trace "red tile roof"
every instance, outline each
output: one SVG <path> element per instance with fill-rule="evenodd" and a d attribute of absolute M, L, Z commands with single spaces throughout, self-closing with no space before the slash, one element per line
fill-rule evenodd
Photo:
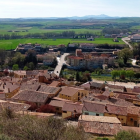
<path fill-rule="evenodd" d="M 139 117 L 140 113 L 140 108 L 138 107 L 133 106 L 135 107 L 133 107 L 131 106 L 127 108 L 127 111 L 128 115 L 138 115 Z"/>
<path fill-rule="evenodd" d="M 81 114 L 82 112 L 83 105 L 78 103 L 66 102 L 65 102 L 62 109 L 64 111 L 73 112 L 77 111 L 75 112 Z"/>
<path fill-rule="evenodd" d="M 61 94 L 69 96 L 72 96 L 80 90 L 84 90 L 83 89 L 70 87 L 63 87 L 60 93 Z"/>
<path fill-rule="evenodd" d="M 62 109 L 63 105 L 64 107 L 65 101 L 54 100 L 50 100 L 52 101 L 48 104 L 55 107 L 61 107 Z"/>
<path fill-rule="evenodd" d="M 107 104 L 106 107 L 107 112 L 105 113 L 108 113 L 113 114 L 126 116 L 127 114 L 127 107 L 118 106 L 110 104 Z"/>
<path fill-rule="evenodd" d="M 115 117 L 112 117 L 98 116 L 82 115 L 80 116 L 78 121 L 79 125 L 83 127 L 85 132 L 92 133 L 98 135 L 103 135 L 112 136 L 117 134 L 122 128 L 121 122 Z"/>
<path fill-rule="evenodd" d="M 83 101 L 83 105 L 84 103 L 83 107 L 83 111 L 94 112 L 98 113 L 102 113 L 106 112 L 105 106 L 107 105 L 105 103 L 90 101 Z"/>
<path fill-rule="evenodd" d="M 68 58 L 80 60 L 84 58 L 81 57 L 73 56 L 68 56 Z"/>

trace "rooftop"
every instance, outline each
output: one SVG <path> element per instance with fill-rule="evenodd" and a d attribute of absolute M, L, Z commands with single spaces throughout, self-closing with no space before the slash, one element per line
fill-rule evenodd
<path fill-rule="evenodd" d="M 88 121 L 92 122 L 90 121 L 94 122 L 93 121 L 97 122 L 108 123 L 116 123 L 121 124 L 121 123 L 116 117 L 112 117 L 100 116 L 96 116 L 86 115 L 82 115 L 79 117 L 79 121 Z"/>
<path fill-rule="evenodd" d="M 81 115 L 82 111 L 83 105 L 78 103 L 69 102 L 65 102 L 62 109 L 64 111 L 73 112 L 80 113 Z"/>
<path fill-rule="evenodd" d="M 69 96 L 72 96 L 80 90 L 84 90 L 83 89 L 71 87 L 63 87 L 60 93 L 61 94 Z"/>

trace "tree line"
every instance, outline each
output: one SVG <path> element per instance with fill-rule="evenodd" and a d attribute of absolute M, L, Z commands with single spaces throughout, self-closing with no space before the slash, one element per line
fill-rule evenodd
<path fill-rule="evenodd" d="M 6 34 L 0 34 L 0 40 L 6 40 L 15 39 L 30 38 L 39 38 L 43 39 L 52 38 L 86 38 L 92 36 L 94 37 L 98 35 L 95 33 L 94 34 L 89 32 L 81 33 L 77 34 L 77 33 L 74 32 L 76 31 L 64 31 L 59 33 L 55 32 L 39 33 L 29 33 L 25 35 L 22 35 L 18 33 Z"/>

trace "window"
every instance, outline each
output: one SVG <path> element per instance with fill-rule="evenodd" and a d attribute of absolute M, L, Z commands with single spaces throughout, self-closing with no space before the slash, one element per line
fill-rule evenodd
<path fill-rule="evenodd" d="M 80 96 L 80 93 L 78 91 L 78 96 Z"/>
<path fill-rule="evenodd" d="M 99 116 L 99 114 L 96 114 L 96 116 Z"/>
<path fill-rule="evenodd" d="M 85 112 L 85 115 L 89 115 L 89 113 L 87 112 Z"/>
<path fill-rule="evenodd" d="M 131 118 L 130 121 L 133 121 L 133 118 Z"/>
<path fill-rule="evenodd" d="M 57 111 L 59 111 L 59 108 L 56 108 Z"/>

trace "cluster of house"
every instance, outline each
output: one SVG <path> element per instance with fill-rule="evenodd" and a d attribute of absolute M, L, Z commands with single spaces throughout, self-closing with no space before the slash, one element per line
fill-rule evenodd
<path fill-rule="evenodd" d="M 139 130 L 140 122 L 140 87 L 127 88 L 123 86 L 111 85 L 104 83 L 88 82 L 83 84 L 79 86 L 75 86 L 74 83 L 67 81 L 64 79 L 60 78 L 54 74 L 49 74 L 47 70 L 35 70 L 31 71 L 15 71 L 13 77 L 2 77 L 0 81 L 0 112 L 6 108 L 10 109 L 16 112 L 16 113 L 34 115 L 40 117 L 48 117 L 53 116 L 57 117 L 58 116 L 64 119 L 70 120 L 75 122 L 77 126 L 82 126 L 86 132 L 91 133 L 97 135 L 107 135 L 111 136 L 116 134 L 118 131 L 123 130 L 130 129 Z M 47 107 L 46 108 L 45 113 L 38 110 L 43 106 Z M 34 105 L 36 108 L 32 109 Z"/>
<path fill-rule="evenodd" d="M 48 53 L 40 54 L 35 55 L 37 56 L 38 65 L 44 65 L 49 66 L 53 64 L 55 58 L 59 56 L 60 56 L 60 51 L 55 52 L 51 51 L 53 52 L 49 51 Z"/>
<path fill-rule="evenodd" d="M 129 35 L 128 33 L 122 33 L 118 34 L 105 34 L 104 37 L 107 38 L 120 38 L 125 37 Z"/>
<path fill-rule="evenodd" d="M 40 52 L 42 47 L 40 44 L 36 44 L 28 43 L 26 44 L 20 44 L 18 45 L 18 49 L 17 50 L 22 53 L 24 53 L 28 51 L 29 50 L 33 50 L 37 52 Z"/>
<path fill-rule="evenodd" d="M 67 67 L 74 69 L 87 69 L 91 70 L 97 68 L 105 68 L 114 66 L 114 57 L 111 56 L 113 55 L 108 54 L 92 53 L 94 52 L 88 53 L 83 53 L 81 49 L 77 49 L 75 55 L 71 55 L 67 56 L 67 63 L 69 66 Z"/>
<path fill-rule="evenodd" d="M 135 34 L 130 37 L 131 42 L 140 42 L 140 34 Z"/>

